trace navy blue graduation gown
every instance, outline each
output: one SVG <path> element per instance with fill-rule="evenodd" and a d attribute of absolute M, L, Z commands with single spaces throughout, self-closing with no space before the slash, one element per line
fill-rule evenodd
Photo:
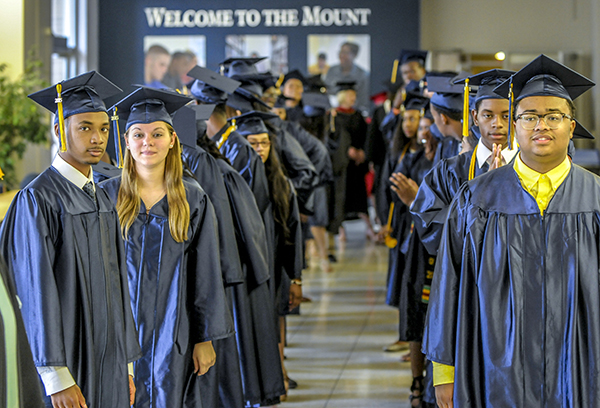
<path fill-rule="evenodd" d="M 424 178 L 416 197 L 411 207 L 411 213 L 422 242 L 429 253 L 434 256 L 437 252 L 443 227 L 445 222 L 449 206 L 459 189 L 469 179 L 469 171 L 473 150 L 438 162 Z M 490 166 L 486 163 L 480 168 L 475 162 L 475 177 L 487 172 Z"/>
<path fill-rule="evenodd" d="M 290 179 L 297 192 L 298 203 L 303 214 L 312 215 L 314 212 L 314 202 L 311 197 L 315 187 L 319 184 L 319 178 L 315 167 L 306 154 L 300 144 L 288 131 L 281 127 L 276 122 L 276 117 L 269 122 L 275 130 L 277 139 L 275 145 L 276 150 L 280 159 L 281 165 L 285 168 Z"/>
<path fill-rule="evenodd" d="M 472 180 L 461 188 L 451 206 L 439 250 L 430 301 L 423 349 L 430 360 L 455 366 L 454 407 L 595 407 L 600 399 L 600 390 L 598 386 L 600 353 L 600 261 L 598 245 L 600 241 L 600 178 L 575 165 L 557 190 L 542 217 L 534 198 L 523 189 L 513 166 L 507 165 Z"/>
<path fill-rule="evenodd" d="M 41 408 L 45 406 L 42 398 L 41 387 L 38 374 L 34 364 L 25 328 L 20 311 L 18 299 L 13 279 L 10 275 L 3 259 L 0 259 L 0 297 L 4 297 L 1 302 L 5 306 L 0 306 L 0 357 L 0 406 L 4 407 L 27 408 Z M 7 356 L 11 353 L 16 357 L 13 365 Z M 9 396 L 13 392 L 18 400 L 14 406 L 13 399 Z M 13 383 L 17 386 L 15 390 Z"/>
<path fill-rule="evenodd" d="M 234 329 L 224 292 L 220 267 L 216 220 L 212 204 L 205 193 L 196 184 L 183 180 L 190 209 L 190 221 L 187 240 L 181 243 L 176 242 L 171 235 L 168 220 L 168 201 L 166 196 L 153 206 L 147 215 L 144 203 L 140 199 L 140 212 L 129 230 L 125 245 L 131 305 L 138 330 L 143 356 L 135 363 L 136 407 L 179 407 L 202 406 L 198 376 L 193 371 L 192 352 L 196 343 L 223 339 L 234 335 Z M 100 185 L 116 203 L 121 181 L 120 177 L 104 181 Z"/>
<path fill-rule="evenodd" d="M 226 285 L 241 283 L 244 279 L 239 260 L 237 246 L 231 212 L 223 179 L 221 172 L 216 160 L 212 156 L 199 146 L 193 148 L 186 145 L 182 145 L 182 160 L 192 173 L 202 188 L 209 197 L 214 209 L 218 224 L 219 246 L 220 259 L 223 276 L 223 280 Z"/>
<path fill-rule="evenodd" d="M 140 350 L 129 301 L 126 260 L 116 211 L 112 202 L 104 191 L 96 189 L 97 204 L 84 192 L 65 178 L 51 166 L 16 195 L 2 224 L 0 243 L 2 253 L 15 280 L 17 292 L 23 304 L 21 309 L 34 360 L 35 366 L 66 366 L 85 397 L 88 407 L 129 407 L 129 384 L 127 364 L 139 358 Z"/>
<path fill-rule="evenodd" d="M 239 255 L 245 275 L 245 283 L 227 288 L 228 294 L 233 301 L 234 319 L 239 351 L 239 360 L 242 376 L 245 404 L 251 406 L 268 406 L 278 403 L 280 397 L 285 391 L 279 355 L 278 340 L 275 319 L 276 314 L 269 286 L 269 250 L 264 224 L 249 187 L 239 173 L 222 160 L 217 160 L 218 164 L 222 172 L 231 208 L 238 245 Z"/>
<path fill-rule="evenodd" d="M 218 229 L 221 268 L 223 276 L 223 282 L 225 286 L 240 284 L 244 281 L 244 275 L 241 266 L 228 196 L 220 169 L 216 159 L 199 146 L 193 148 L 182 144 L 182 160 L 209 197 L 215 211 Z M 215 365 L 199 379 L 203 407 L 216 407 L 235 408 L 243 405 L 243 393 L 237 341 L 235 335 L 213 342 L 216 358 Z M 228 306 L 233 312 L 233 305 L 228 295 Z"/>

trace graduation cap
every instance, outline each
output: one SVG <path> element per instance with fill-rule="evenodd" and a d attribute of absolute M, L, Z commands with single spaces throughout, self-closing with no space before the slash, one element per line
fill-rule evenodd
<path fill-rule="evenodd" d="M 405 100 L 403 103 L 404 110 L 416 110 L 421 111 L 421 114 L 424 115 L 425 109 L 429 103 L 429 99 L 417 93 L 408 92 Z"/>
<path fill-rule="evenodd" d="M 115 95 L 119 94 L 122 90 L 96 71 L 91 71 L 28 95 L 34 101 L 56 115 L 55 122 L 58 121 L 59 125 L 60 139 L 60 150 L 64 152 L 67 148 L 66 143 L 66 137 L 64 125 L 64 119 L 76 114 L 92 112 L 108 112 L 103 100 Z"/>
<path fill-rule="evenodd" d="M 512 122 L 514 103 L 531 96 L 553 96 L 572 101 L 594 86 L 595 83 L 582 75 L 545 55 L 543 53 L 493 90 L 494 92 L 509 99 L 510 120 Z M 574 133 L 574 137 L 593 139 L 593 135 L 577 121 Z M 509 132 L 511 131 L 512 123 L 509 124 Z M 512 136 L 508 138 L 510 144 Z"/>
<path fill-rule="evenodd" d="M 431 104 L 442 109 L 451 111 L 460 112 L 463 110 L 463 86 L 454 84 L 452 81 L 456 79 L 456 75 L 450 76 L 445 73 L 440 74 L 427 74 L 427 85 L 429 92 L 436 92 L 431 98 Z"/>
<path fill-rule="evenodd" d="M 318 92 L 312 92 L 308 93 L 304 93 L 302 98 L 304 115 L 308 117 L 312 117 L 323 116 L 331 107 L 328 95 Z"/>
<path fill-rule="evenodd" d="M 314 92 L 327 93 L 327 85 L 322 79 L 320 74 L 315 74 L 317 75 L 313 75 L 306 79 L 305 84 L 305 91 L 310 92 Z"/>
<path fill-rule="evenodd" d="M 496 69 L 492 69 L 484 72 L 453 81 L 456 84 L 464 84 L 463 97 L 463 137 L 469 137 L 469 129 L 468 127 L 469 121 L 468 117 L 471 105 L 470 85 L 478 86 L 476 96 L 473 98 L 472 105 L 476 105 L 480 101 L 486 99 L 506 99 L 492 91 L 514 73 L 514 71 Z"/>
<path fill-rule="evenodd" d="M 429 51 L 421 50 L 407 50 L 403 49 L 400 54 L 399 61 L 399 65 L 403 65 L 411 61 L 415 61 L 419 62 L 424 67 L 428 52 Z"/>
<path fill-rule="evenodd" d="M 221 75 L 203 67 L 196 66 L 186 74 L 196 80 L 190 89 L 191 94 L 202 103 L 215 104 L 225 103 L 229 95 L 233 93 L 241 84 L 241 82 Z"/>
<path fill-rule="evenodd" d="M 263 94 L 263 87 L 258 82 L 254 81 L 250 81 L 242 80 L 242 84 L 240 87 L 252 93 L 256 96 L 260 98 Z"/>
<path fill-rule="evenodd" d="M 234 93 L 230 95 L 226 102 L 226 104 L 234 109 L 239 110 L 243 113 L 249 112 L 254 110 L 253 103 L 257 103 L 261 105 L 270 109 L 269 105 L 264 102 L 259 98 L 249 91 L 245 89 L 240 87 Z"/>
<path fill-rule="evenodd" d="M 250 58 L 245 58 L 233 57 L 235 58 L 230 58 L 222 62 L 220 65 L 225 68 L 222 73 L 228 77 L 241 77 L 259 75 L 258 71 L 255 64 L 267 58 L 266 57 Z"/>
<path fill-rule="evenodd" d="M 194 148 L 197 144 L 197 140 L 198 134 L 203 134 L 206 130 L 206 120 L 209 119 L 216 105 L 189 105 L 178 109 L 173 115 L 173 127 L 181 143 Z"/>
<path fill-rule="evenodd" d="M 258 84 L 262 86 L 263 92 L 268 89 L 272 87 L 274 87 L 279 88 L 280 86 L 281 81 L 283 81 L 283 73 L 279 76 L 274 76 L 271 72 L 267 72 L 263 74 L 261 78 L 255 80 Z"/>
<path fill-rule="evenodd" d="M 306 83 L 306 79 L 302 73 L 299 70 L 295 69 L 286 74 L 284 77 L 283 81 L 280 86 L 284 86 L 284 85 L 288 80 L 292 79 L 296 79 L 299 80 L 304 86 Z"/>
<path fill-rule="evenodd" d="M 266 133 L 268 134 L 268 130 L 264 122 L 264 121 L 279 117 L 276 114 L 268 112 L 251 111 L 232 118 L 230 120 L 235 120 L 237 128 L 237 132 L 246 137 L 249 135 L 254 135 Z"/>
<path fill-rule="evenodd" d="M 116 149 L 119 167 L 122 167 L 120 139 L 118 132 L 118 126 L 119 114 L 127 118 L 125 132 L 134 124 L 140 123 L 145 124 L 158 121 L 162 121 L 172 126 L 173 124 L 171 114 L 194 99 L 172 91 L 156 89 L 144 86 L 141 86 L 110 108 L 113 112 L 111 120 L 115 121 L 114 127 L 116 143 Z"/>
<path fill-rule="evenodd" d="M 122 169 L 115 166 L 109 163 L 103 162 L 105 161 L 100 161 L 99 163 L 91 165 L 94 176 L 94 182 L 98 183 L 104 180 L 119 176 L 121 175 Z"/>
<path fill-rule="evenodd" d="M 355 81 L 338 81 L 340 82 L 336 82 L 337 92 L 343 91 L 346 90 L 356 90 L 355 87 L 357 82 Z"/>

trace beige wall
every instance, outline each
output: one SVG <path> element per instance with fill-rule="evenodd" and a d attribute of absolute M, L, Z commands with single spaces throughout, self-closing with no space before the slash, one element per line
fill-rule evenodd
<path fill-rule="evenodd" d="M 18 0 L 0 0 L 0 10 L 2 10 L 2 24 L 0 24 L 0 39 L 2 39 L 2 45 L 0 48 L 0 63 L 8 63 L 8 73 L 10 77 L 15 78 L 19 76 L 23 70 L 24 52 L 24 5 L 22 1 Z"/>
<path fill-rule="evenodd" d="M 598 23 L 600 16 L 593 16 L 592 0 L 421 0 L 421 45 L 423 49 L 438 50 L 447 50 L 460 49 L 468 53 L 483 53 L 500 50 L 507 52 L 552 52 L 561 51 L 589 53 L 592 51 L 592 22 Z"/>

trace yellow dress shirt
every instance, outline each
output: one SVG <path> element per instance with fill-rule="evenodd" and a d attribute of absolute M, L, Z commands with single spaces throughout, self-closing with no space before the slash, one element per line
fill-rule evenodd
<path fill-rule="evenodd" d="M 522 160 L 519 153 L 514 162 L 514 168 L 524 189 L 535 198 L 542 216 L 555 192 L 565 179 L 571 168 L 571 163 L 568 156 L 558 166 L 544 174 L 538 172 L 528 167 Z M 435 362 L 433 362 L 433 382 L 435 386 L 446 384 L 454 383 L 454 367 Z"/>

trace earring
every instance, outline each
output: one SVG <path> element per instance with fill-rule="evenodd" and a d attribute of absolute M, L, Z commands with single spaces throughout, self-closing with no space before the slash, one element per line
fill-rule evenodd
<path fill-rule="evenodd" d="M 170 148 L 173 148 L 173 144 L 172 145 L 171 143 Z"/>

